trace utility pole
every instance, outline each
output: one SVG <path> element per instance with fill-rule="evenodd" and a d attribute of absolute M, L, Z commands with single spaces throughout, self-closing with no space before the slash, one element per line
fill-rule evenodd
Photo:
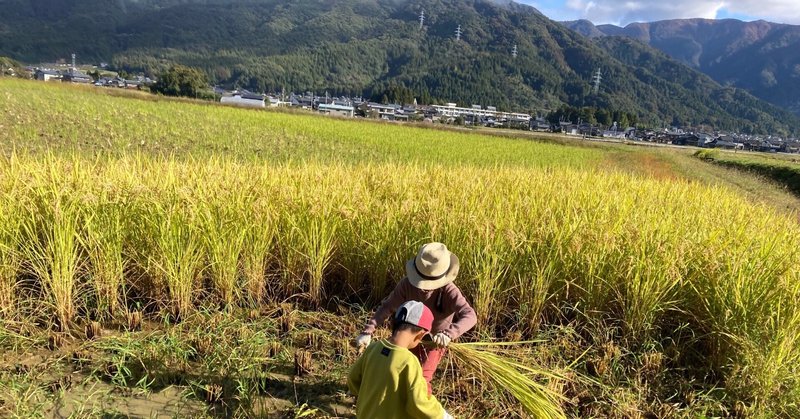
<path fill-rule="evenodd" d="M 72 53 L 71 56 L 72 70 L 76 69 L 76 54 L 74 53 Z"/>
<path fill-rule="evenodd" d="M 518 53 L 517 44 L 514 44 L 512 51 L 512 57 L 515 58 L 517 57 Z"/>
<path fill-rule="evenodd" d="M 599 92 L 600 86 L 602 80 L 602 76 L 601 71 L 599 68 L 594 75 L 593 78 L 593 92 L 596 96 Z"/>
<path fill-rule="evenodd" d="M 423 8 L 419 16 L 419 24 L 420 30 L 422 30 L 424 26 L 425 14 L 425 12 Z"/>
<path fill-rule="evenodd" d="M 456 32 L 456 40 L 459 41 L 460 41 L 462 33 L 461 27 L 460 23 L 457 28 L 455 34 Z"/>

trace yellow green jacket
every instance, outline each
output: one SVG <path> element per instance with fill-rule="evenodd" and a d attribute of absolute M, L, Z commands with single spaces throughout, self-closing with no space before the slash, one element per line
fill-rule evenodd
<path fill-rule="evenodd" d="M 348 386 L 351 392 L 357 396 L 357 417 L 361 419 L 442 419 L 446 411 L 437 400 L 428 394 L 427 384 L 423 376 L 422 369 L 418 360 L 408 349 L 394 345 L 387 341 L 377 340 L 370 345 L 351 368 L 348 379 Z"/>

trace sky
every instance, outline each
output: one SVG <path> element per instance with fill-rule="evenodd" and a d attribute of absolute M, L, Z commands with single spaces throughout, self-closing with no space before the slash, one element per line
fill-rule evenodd
<path fill-rule="evenodd" d="M 596 24 L 610 23 L 623 26 L 632 22 L 647 22 L 660 20 L 684 18 L 732 18 L 749 21 L 761 19 L 773 22 L 795 24 L 800 24 L 800 1 L 796 0 L 515 0 L 518 2 L 534 6 L 551 19 L 559 21 L 582 19 L 587 19 Z"/>

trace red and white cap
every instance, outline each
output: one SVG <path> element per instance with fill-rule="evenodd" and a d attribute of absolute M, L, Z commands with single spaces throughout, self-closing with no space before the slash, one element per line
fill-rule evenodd
<path fill-rule="evenodd" d="M 396 313 L 395 318 L 400 321 L 402 321 L 424 329 L 427 331 L 431 331 L 433 320 L 433 314 L 429 308 L 422 303 L 418 301 L 411 300 L 406 302 L 399 307 Z"/>

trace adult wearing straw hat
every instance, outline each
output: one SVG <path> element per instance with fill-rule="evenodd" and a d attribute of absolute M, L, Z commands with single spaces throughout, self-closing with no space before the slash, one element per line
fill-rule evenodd
<path fill-rule="evenodd" d="M 432 348 L 420 345 L 413 351 L 420 361 L 424 377 L 427 381 L 429 394 L 431 393 L 431 379 L 449 343 L 474 327 L 477 321 L 477 315 L 460 290 L 454 283 L 459 271 L 459 258 L 449 251 L 443 243 L 433 242 L 421 246 L 417 255 L 406 263 L 406 277 L 400 281 L 388 297 L 384 299 L 355 341 L 357 347 L 367 347 L 371 341 L 371 337 L 378 326 L 383 324 L 400 305 L 409 300 L 420 301 L 432 311 L 434 318 L 431 333 L 436 347 Z"/>

